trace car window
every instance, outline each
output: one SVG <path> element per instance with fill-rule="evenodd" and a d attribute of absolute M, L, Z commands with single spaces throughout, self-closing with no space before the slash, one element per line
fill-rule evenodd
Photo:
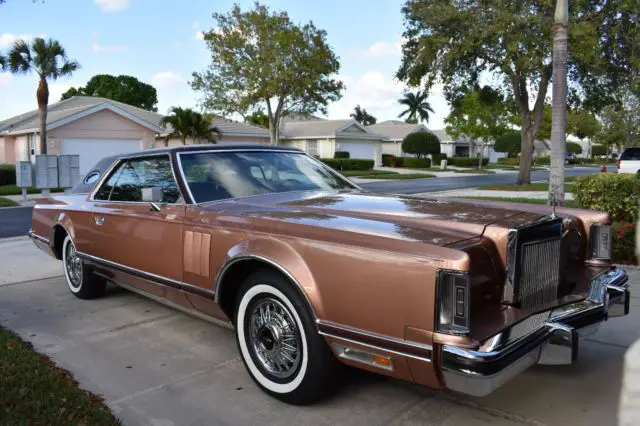
<path fill-rule="evenodd" d="M 180 153 L 180 160 L 185 179 L 196 203 L 231 198 L 236 198 L 269 193 L 308 190 L 354 189 L 354 186 L 331 171 L 321 163 L 301 153 L 260 151 L 250 152 L 211 152 L 202 153 Z"/>
<path fill-rule="evenodd" d="M 627 148 L 623 153 L 621 157 L 620 156 L 620 160 L 633 161 L 640 161 L 640 148 Z"/>
<path fill-rule="evenodd" d="M 97 192 L 94 198 L 100 200 L 135 202 L 142 202 L 142 188 L 161 187 L 163 194 L 162 203 L 174 203 L 183 201 L 173 175 L 170 160 L 168 156 L 141 158 L 128 160 L 121 163 Z"/>

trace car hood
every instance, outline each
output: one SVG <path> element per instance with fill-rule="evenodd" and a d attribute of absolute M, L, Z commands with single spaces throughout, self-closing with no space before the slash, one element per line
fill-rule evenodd
<path fill-rule="evenodd" d="M 488 225 L 511 227 L 516 224 L 533 220 L 541 215 L 510 209 L 468 204 L 447 200 L 355 192 L 321 192 L 313 191 L 262 195 L 233 200 L 223 203 L 209 203 L 201 205 L 202 209 L 229 213 L 256 220 L 275 221 L 290 225 L 302 225 L 347 233 L 426 243 L 439 246 L 445 246 L 464 240 L 481 236 Z"/>

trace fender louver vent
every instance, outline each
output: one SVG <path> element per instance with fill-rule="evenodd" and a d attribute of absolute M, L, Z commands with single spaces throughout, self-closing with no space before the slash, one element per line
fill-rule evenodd
<path fill-rule="evenodd" d="M 211 235 L 207 233 L 203 233 L 190 231 L 186 231 L 184 235 L 184 250 L 183 267 L 184 271 L 198 275 L 208 277 L 210 273 L 210 255 Z"/>

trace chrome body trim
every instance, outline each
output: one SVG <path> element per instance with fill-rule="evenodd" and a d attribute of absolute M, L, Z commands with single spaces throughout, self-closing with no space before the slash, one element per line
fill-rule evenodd
<path fill-rule="evenodd" d="M 37 240 L 48 245 L 50 244 L 50 240 L 34 233 L 33 232 L 31 229 L 28 234 L 29 238 L 34 239 L 32 240 Z"/>
<path fill-rule="evenodd" d="M 193 294 L 214 300 L 215 296 L 215 292 L 204 288 L 166 277 L 144 271 L 114 262 L 95 256 L 86 253 L 78 252 L 77 255 L 81 258 L 105 267 L 113 268 L 153 283 L 156 284 L 181 290 Z M 113 279 L 106 277 L 110 280 Z"/>
<path fill-rule="evenodd" d="M 313 306 L 302 286 L 294 276 L 285 268 L 276 262 L 263 256 L 255 255 L 241 255 L 228 260 L 220 269 L 216 277 L 215 284 L 215 302 L 220 306 L 222 301 L 220 298 L 222 293 L 221 289 L 224 276 L 230 267 L 236 263 L 247 260 L 258 260 L 266 263 L 275 268 L 288 278 L 295 286 L 304 298 L 309 308 L 314 319 L 317 320 L 317 316 Z"/>
<path fill-rule="evenodd" d="M 442 346 L 441 371 L 445 386 L 450 389 L 463 393 L 476 396 L 486 395 L 529 367 L 537 363 L 552 364 L 570 364 L 576 360 L 579 345 L 578 338 L 609 318 L 627 315 L 629 311 L 630 293 L 626 284 L 628 277 L 624 270 L 613 267 L 592 279 L 589 293 L 586 299 L 548 311 L 548 318 L 537 327 L 532 328 L 528 334 L 509 340 L 510 330 L 518 324 L 490 338 L 477 350 L 471 350 L 449 345 Z"/>
<path fill-rule="evenodd" d="M 365 347 L 384 352 L 396 355 L 410 358 L 426 362 L 431 362 L 431 358 L 423 357 L 412 354 L 405 352 L 387 348 L 383 347 L 383 346 L 371 344 L 337 335 L 336 335 L 321 331 L 318 333 L 323 336 L 335 339 L 352 344 L 360 345 Z"/>

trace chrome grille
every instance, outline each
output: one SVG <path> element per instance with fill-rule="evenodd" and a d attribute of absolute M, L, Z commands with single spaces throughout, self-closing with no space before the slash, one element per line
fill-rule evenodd
<path fill-rule="evenodd" d="M 560 256 L 561 238 L 553 238 L 540 241 L 530 242 L 524 243 L 521 248 L 522 252 L 521 262 L 521 272 L 518 289 L 518 297 L 521 308 L 528 308 L 537 306 L 557 299 L 558 295 L 560 276 Z"/>

